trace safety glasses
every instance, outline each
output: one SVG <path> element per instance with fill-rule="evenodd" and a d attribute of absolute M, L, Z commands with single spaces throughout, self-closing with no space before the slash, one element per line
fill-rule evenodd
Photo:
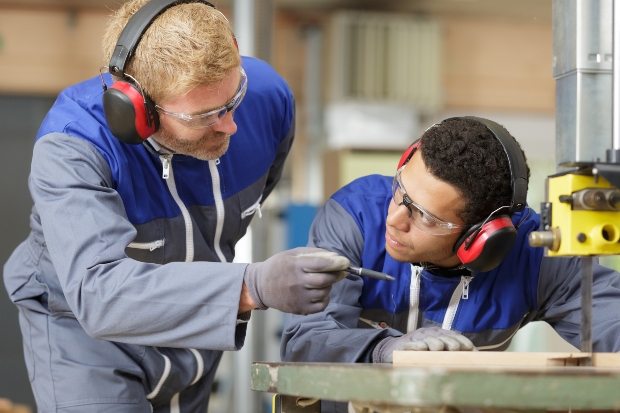
<path fill-rule="evenodd" d="M 247 76 L 242 67 L 239 67 L 241 78 L 240 84 L 237 92 L 231 100 L 223 106 L 201 114 L 194 115 L 190 115 L 182 113 L 178 113 L 167 110 L 158 105 L 155 105 L 158 111 L 167 115 L 173 116 L 176 121 L 186 127 L 192 129 L 201 129 L 213 126 L 213 125 L 219 121 L 229 112 L 234 112 L 242 101 L 246 93 L 248 81 Z"/>
<path fill-rule="evenodd" d="M 432 235 L 446 235 L 460 231 L 468 226 L 455 224 L 443 221 L 436 217 L 414 202 L 410 198 L 403 187 L 400 175 L 405 166 L 402 166 L 397 172 L 393 181 L 392 190 L 393 202 L 398 206 L 404 205 L 407 209 L 409 218 L 411 222 L 416 228 L 425 233 Z"/>

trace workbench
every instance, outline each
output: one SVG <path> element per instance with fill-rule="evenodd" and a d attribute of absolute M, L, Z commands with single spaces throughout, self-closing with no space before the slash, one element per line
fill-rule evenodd
<path fill-rule="evenodd" d="M 336 401 L 351 401 L 379 406 L 402 406 L 413 407 L 412 411 L 421 411 L 420 407 L 469 406 L 487 409 L 536 410 L 620 410 L 620 368 L 583 367 L 445 366 L 414 366 L 383 364 L 307 363 L 276 363 L 254 362 L 252 366 L 252 390 Z"/>

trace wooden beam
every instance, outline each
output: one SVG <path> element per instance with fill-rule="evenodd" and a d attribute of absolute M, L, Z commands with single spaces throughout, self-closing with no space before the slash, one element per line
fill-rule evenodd
<path fill-rule="evenodd" d="M 593 366 L 598 367 L 620 367 L 620 353 L 593 353 L 541 352 L 507 352 L 477 351 L 473 352 L 465 351 L 395 351 L 393 355 L 394 365 L 436 365 L 459 366 L 510 366 L 514 367 L 527 366 L 578 366 L 580 360 L 592 356 Z"/>

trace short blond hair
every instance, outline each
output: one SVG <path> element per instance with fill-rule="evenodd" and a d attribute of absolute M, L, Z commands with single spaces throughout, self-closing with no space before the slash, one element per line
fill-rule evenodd
<path fill-rule="evenodd" d="M 125 67 L 125 72 L 138 80 L 141 87 L 156 103 L 183 95 L 198 86 L 210 85 L 225 78 L 231 69 L 241 65 L 241 60 L 234 39 L 234 35 L 230 24 L 221 12 L 205 4 L 196 2 L 173 6 L 157 17 L 143 35 L 133 55 Z M 121 32 L 133 14 L 150 0 L 130 0 L 123 4 L 109 19 L 102 43 L 105 65 L 109 62 Z"/>

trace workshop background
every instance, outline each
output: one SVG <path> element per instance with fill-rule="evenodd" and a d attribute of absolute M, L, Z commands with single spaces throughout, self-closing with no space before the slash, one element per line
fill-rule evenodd
<path fill-rule="evenodd" d="M 528 201 L 536 210 L 544 199 L 544 178 L 555 171 L 555 82 L 552 76 L 552 0 L 217 0 L 213 1 L 233 23 L 242 54 L 255 56 L 271 63 L 288 82 L 297 100 L 297 136 L 281 182 L 262 208 L 263 218 L 254 220 L 249 233 L 239 245 L 236 262 L 260 261 L 279 251 L 306 244 L 308 228 L 317 208 L 338 188 L 356 177 L 371 173 L 394 174 L 401 152 L 431 124 L 454 115 L 486 116 L 502 124 L 522 143 L 532 171 Z M 31 200 L 27 187 L 32 145 L 40 123 L 62 88 L 98 74 L 103 63 L 99 44 L 107 17 L 123 0 L 0 0 L 0 246 L 0 263 L 4 264 L 13 250 L 28 235 Z M 224 355 L 209 412 L 270 412 L 270 395 L 250 391 L 250 365 L 252 361 L 278 361 L 282 314 L 272 310 L 254 314 L 243 351 Z M 36 410 L 24 362 L 16 309 L 2 287 L 0 291 L 0 396 L 20 405 L 23 412 Z M 510 351 L 570 351 L 577 350 L 562 340 L 545 323 L 533 323 L 515 335 Z M 618 269 L 617 260 L 607 258 L 605 263 Z"/>

